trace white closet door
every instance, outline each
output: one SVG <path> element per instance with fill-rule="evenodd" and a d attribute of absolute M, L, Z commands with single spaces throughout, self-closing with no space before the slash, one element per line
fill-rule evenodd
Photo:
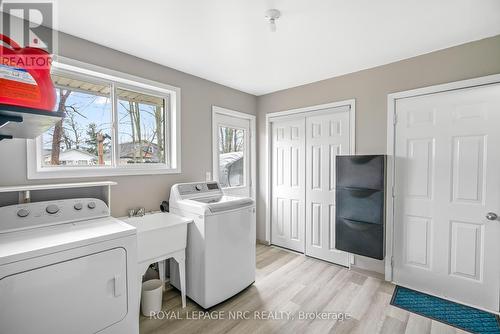
<path fill-rule="evenodd" d="M 271 243 L 283 247 L 304 253 L 304 221 L 305 215 L 304 211 L 305 183 L 304 146 L 305 144 L 304 117 L 298 119 L 275 121 L 272 124 L 272 207 Z"/>
<path fill-rule="evenodd" d="M 350 154 L 350 140 L 349 109 L 345 107 L 328 109 L 306 118 L 306 251 L 307 255 L 345 266 L 349 265 L 349 254 L 335 249 L 335 164 L 336 156 L 342 154 Z"/>
<path fill-rule="evenodd" d="M 396 179 L 394 230 L 394 282 L 405 286 L 494 311 L 499 311 L 500 281 L 500 222 L 493 214 L 500 214 L 500 85 L 486 86 L 402 99 L 396 102 L 396 114 L 397 118 L 395 147 Z"/>

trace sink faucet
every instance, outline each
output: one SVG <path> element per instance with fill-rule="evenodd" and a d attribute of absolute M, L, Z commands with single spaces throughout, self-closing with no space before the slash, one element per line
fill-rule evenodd
<path fill-rule="evenodd" d="M 145 208 L 143 207 L 141 207 L 136 210 L 133 209 L 129 209 L 128 213 L 129 217 L 141 217 L 145 215 Z"/>

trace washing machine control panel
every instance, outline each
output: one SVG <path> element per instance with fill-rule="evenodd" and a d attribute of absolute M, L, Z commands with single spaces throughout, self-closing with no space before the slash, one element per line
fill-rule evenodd
<path fill-rule="evenodd" d="M 4 233 L 53 225 L 68 223 L 109 216 L 110 211 L 106 203 L 99 199 L 91 198 L 77 198 L 75 199 L 70 199 L 29 203 L 0 207 L 0 233 Z"/>
<path fill-rule="evenodd" d="M 220 187 L 217 182 L 211 181 L 213 182 L 206 182 L 190 183 L 178 184 L 177 189 L 178 193 L 182 196 L 196 195 L 200 194 L 211 195 L 218 192 L 222 193 Z"/>

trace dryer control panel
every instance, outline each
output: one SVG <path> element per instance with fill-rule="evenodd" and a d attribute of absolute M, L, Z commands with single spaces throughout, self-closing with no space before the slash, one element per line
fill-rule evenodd
<path fill-rule="evenodd" d="M 0 207 L 0 233 L 4 233 L 53 225 L 68 223 L 97 218 L 106 217 L 110 215 L 110 211 L 106 203 L 99 199 L 93 198 L 77 198 L 75 199 L 70 199 L 20 204 Z"/>

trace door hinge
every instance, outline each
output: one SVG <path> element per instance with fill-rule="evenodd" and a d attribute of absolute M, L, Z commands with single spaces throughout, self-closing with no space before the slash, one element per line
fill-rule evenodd
<path fill-rule="evenodd" d="M 394 112 L 393 124 L 396 125 L 398 120 L 397 114 L 395 113 Z"/>
<path fill-rule="evenodd" d="M 395 267 L 394 266 L 394 258 L 395 257 L 391 256 L 390 263 L 391 268 Z"/>
<path fill-rule="evenodd" d="M 392 194 L 392 197 L 395 198 L 395 188 L 393 185 L 391 190 Z"/>

